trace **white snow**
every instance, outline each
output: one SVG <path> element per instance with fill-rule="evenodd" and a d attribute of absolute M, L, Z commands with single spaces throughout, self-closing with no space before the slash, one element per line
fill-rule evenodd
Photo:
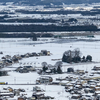
<path fill-rule="evenodd" d="M 20 55 L 22 54 L 35 52 L 38 53 L 42 50 L 47 50 L 51 52 L 53 54 L 50 56 L 45 56 L 35 57 L 25 58 L 19 61 L 22 63 L 15 64 L 6 68 L 3 69 L 6 70 L 13 70 L 17 67 L 25 65 L 28 65 L 33 64 L 31 65 L 38 68 L 42 67 L 41 63 L 44 62 L 48 62 L 46 63 L 54 65 L 57 61 L 53 61 L 52 59 L 61 59 L 64 52 L 68 50 L 73 50 L 76 48 L 80 48 L 80 50 L 84 56 L 91 55 L 92 55 L 93 61 L 92 63 L 83 63 L 71 64 L 63 63 L 62 71 L 67 71 L 68 66 L 69 67 L 73 67 L 75 71 L 76 70 L 78 69 L 88 71 L 87 75 L 88 77 L 90 73 L 91 75 L 91 69 L 95 66 L 100 66 L 100 55 L 99 57 L 100 51 L 100 41 L 91 41 L 93 42 L 87 41 L 83 41 L 73 42 L 73 41 L 61 43 L 62 42 L 58 43 L 55 42 L 60 40 L 59 39 L 49 38 L 48 37 L 46 41 L 41 41 L 44 40 L 40 38 L 39 41 L 33 41 L 30 39 L 23 39 L 25 38 L 17 39 L 16 38 L 10 39 L 5 39 L 1 38 L 0 41 L 0 51 L 4 52 L 2 53 L 4 54 L 0 54 L 0 58 L 6 55 L 11 55 L 11 56 L 19 54 Z M 34 84 L 37 78 L 41 76 L 35 72 L 23 73 L 23 74 L 15 72 L 16 71 L 12 71 L 8 73 L 10 75 L 0 77 L 0 81 L 3 82 L 8 82 L 8 84 L 29 84 L 27 85 L 0 85 L 0 89 L 2 89 L 9 86 L 16 89 L 20 88 L 24 88 L 26 91 L 27 97 L 32 96 L 32 90 L 35 85 L 28 85 L 30 84 Z M 53 100 L 69 100 L 70 93 L 65 92 L 64 86 L 50 85 L 39 85 L 41 88 L 45 90 L 45 95 L 51 96 L 56 98 Z M 68 74 L 64 73 L 66 74 L 60 74 L 51 75 L 49 76 L 53 77 L 54 82 L 56 78 L 64 78 L 70 75 L 70 76 L 77 77 L 73 74 Z M 95 39 L 100 39 L 100 36 L 95 36 Z M 96 75 L 92 77 L 96 77 L 99 75 Z M 66 82 L 64 81 L 63 81 L 64 83 Z M 12 67 L 14 68 L 9 68 Z M 16 96 L 15 98 L 17 98 Z M 11 100 L 10 98 L 9 100 Z"/>

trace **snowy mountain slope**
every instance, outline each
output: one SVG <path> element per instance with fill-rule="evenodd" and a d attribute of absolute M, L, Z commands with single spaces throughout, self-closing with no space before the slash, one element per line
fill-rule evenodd
<path fill-rule="evenodd" d="M 8 2 L 21 3 L 28 4 L 32 4 L 39 5 L 37 4 L 42 5 L 43 5 L 56 4 L 54 5 L 65 4 L 63 3 L 68 4 L 75 4 L 88 3 L 96 3 L 100 2 L 100 0 L 0 0 L 0 2 Z"/>

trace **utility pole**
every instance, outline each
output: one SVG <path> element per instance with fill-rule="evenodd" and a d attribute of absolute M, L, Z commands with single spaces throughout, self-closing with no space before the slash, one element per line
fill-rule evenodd
<path fill-rule="evenodd" d="M 16 77 L 14 77 L 14 84 L 16 84 Z"/>

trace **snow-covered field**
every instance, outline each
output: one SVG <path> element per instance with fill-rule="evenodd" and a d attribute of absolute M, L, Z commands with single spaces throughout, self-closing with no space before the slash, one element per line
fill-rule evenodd
<path fill-rule="evenodd" d="M 30 64 L 35 67 L 41 67 L 41 63 L 44 62 L 48 62 L 46 63 L 54 65 L 57 61 L 53 61 L 52 59 L 61 59 L 63 55 L 64 52 L 68 50 L 74 50 L 75 48 L 79 48 L 82 53 L 82 57 L 83 56 L 91 55 L 94 63 L 87 63 L 71 64 L 63 63 L 63 65 L 62 70 L 66 72 L 68 67 L 72 67 L 76 70 L 77 69 L 84 70 L 89 72 L 88 75 L 88 77 L 91 72 L 91 69 L 95 66 L 96 66 L 100 67 L 100 55 L 99 57 L 100 51 L 100 41 L 71 41 L 73 40 L 61 42 L 62 40 L 63 39 L 46 38 L 48 39 L 42 38 L 44 39 L 40 38 L 39 41 L 33 41 L 30 39 L 20 38 L 22 39 L 5 39 L 1 38 L 0 41 L 0 51 L 4 52 L 2 53 L 4 54 L 0 54 L 0 58 L 6 55 L 11 55 L 11 56 L 19 54 L 19 55 L 27 53 L 37 52 L 37 53 L 41 51 L 42 50 L 47 50 L 51 52 L 53 54 L 50 56 L 45 56 L 35 57 L 25 58 L 23 59 L 18 63 L 8 67 L 9 68 L 4 68 L 4 70 L 13 70 L 17 67 L 25 65 L 30 65 Z M 12 71 L 8 73 L 10 75 L 0 77 L 0 81 L 3 82 L 7 82 L 10 84 L 15 84 L 13 83 L 20 84 L 34 84 L 36 80 L 40 75 L 35 72 L 24 73 L 24 74 L 19 73 Z M 53 100 L 69 100 L 69 93 L 65 92 L 64 86 L 42 85 L 38 85 L 46 91 L 45 94 L 51 96 L 56 98 Z M 32 94 L 32 90 L 34 85 L 13 85 L 12 86 L 8 85 L 0 85 L 0 89 L 10 86 L 10 87 L 18 89 L 19 88 L 23 88 L 26 90 L 27 96 L 31 96 Z M 49 76 L 53 77 L 54 82 L 56 78 L 61 77 L 59 78 L 68 76 L 71 74 L 57 74 L 55 75 L 51 75 Z M 100 36 L 98 35 L 94 37 L 96 38 L 94 39 L 100 39 Z M 16 96 L 15 98 L 17 98 Z M 10 98 L 9 100 L 11 100 Z M 13 68 L 10 68 L 11 67 Z"/>

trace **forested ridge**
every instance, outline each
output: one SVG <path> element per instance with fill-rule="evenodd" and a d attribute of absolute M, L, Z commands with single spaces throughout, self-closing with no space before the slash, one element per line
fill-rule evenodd
<path fill-rule="evenodd" d="M 51 3 L 56 4 L 57 5 L 58 3 L 58 5 L 63 3 L 68 4 L 75 4 L 88 3 L 96 3 L 100 2 L 100 0 L 0 0 L 0 2 L 12 2 L 17 3 L 21 1 L 23 3 L 29 4 L 28 3 L 30 4 L 34 4 L 39 5 L 37 4 L 41 5 L 45 5 L 43 4 L 48 5 Z"/>
<path fill-rule="evenodd" d="M 0 32 L 45 32 L 60 31 L 99 31 L 99 29 L 97 29 L 97 27 L 93 25 L 78 26 L 58 26 L 51 24 L 53 25 L 0 25 Z"/>

